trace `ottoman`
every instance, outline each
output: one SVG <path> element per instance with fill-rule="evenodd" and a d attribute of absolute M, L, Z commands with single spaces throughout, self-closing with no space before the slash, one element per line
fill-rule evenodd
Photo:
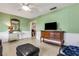
<path fill-rule="evenodd" d="M 17 56 L 38 56 L 39 54 L 39 48 L 34 46 L 34 45 L 28 43 L 26 44 L 21 45 L 17 47 L 16 48 L 16 52 Z"/>

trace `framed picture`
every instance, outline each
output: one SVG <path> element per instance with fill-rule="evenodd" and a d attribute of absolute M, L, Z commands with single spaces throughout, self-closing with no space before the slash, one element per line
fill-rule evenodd
<path fill-rule="evenodd" d="M 16 19 L 11 19 L 11 26 L 13 27 L 13 31 L 20 31 L 20 20 Z"/>

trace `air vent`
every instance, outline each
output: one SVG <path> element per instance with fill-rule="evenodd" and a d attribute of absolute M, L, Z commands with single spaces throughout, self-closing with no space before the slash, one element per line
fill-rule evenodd
<path fill-rule="evenodd" d="M 57 8 L 58 7 L 52 7 L 54 8 L 50 8 L 50 10 L 53 10 Z"/>

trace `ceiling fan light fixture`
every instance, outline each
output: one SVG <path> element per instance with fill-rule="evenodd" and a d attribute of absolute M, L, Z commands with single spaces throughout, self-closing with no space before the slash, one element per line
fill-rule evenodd
<path fill-rule="evenodd" d="M 22 6 L 22 9 L 26 11 L 31 11 L 31 9 L 27 6 Z"/>

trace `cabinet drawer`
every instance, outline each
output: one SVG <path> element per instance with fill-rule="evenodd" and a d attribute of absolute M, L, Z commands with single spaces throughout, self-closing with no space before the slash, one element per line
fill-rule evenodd
<path fill-rule="evenodd" d="M 41 32 L 41 36 L 44 37 L 50 37 L 50 33 L 48 32 Z"/>
<path fill-rule="evenodd" d="M 61 37 L 59 36 L 55 36 L 54 39 L 60 41 Z"/>
<path fill-rule="evenodd" d="M 59 32 L 55 32 L 54 35 L 59 36 L 62 34 Z"/>
<path fill-rule="evenodd" d="M 60 41 L 60 32 L 54 32 L 54 38 L 53 36 L 54 40 Z"/>
<path fill-rule="evenodd" d="M 54 38 L 54 32 L 51 32 L 50 35 L 51 38 Z"/>

